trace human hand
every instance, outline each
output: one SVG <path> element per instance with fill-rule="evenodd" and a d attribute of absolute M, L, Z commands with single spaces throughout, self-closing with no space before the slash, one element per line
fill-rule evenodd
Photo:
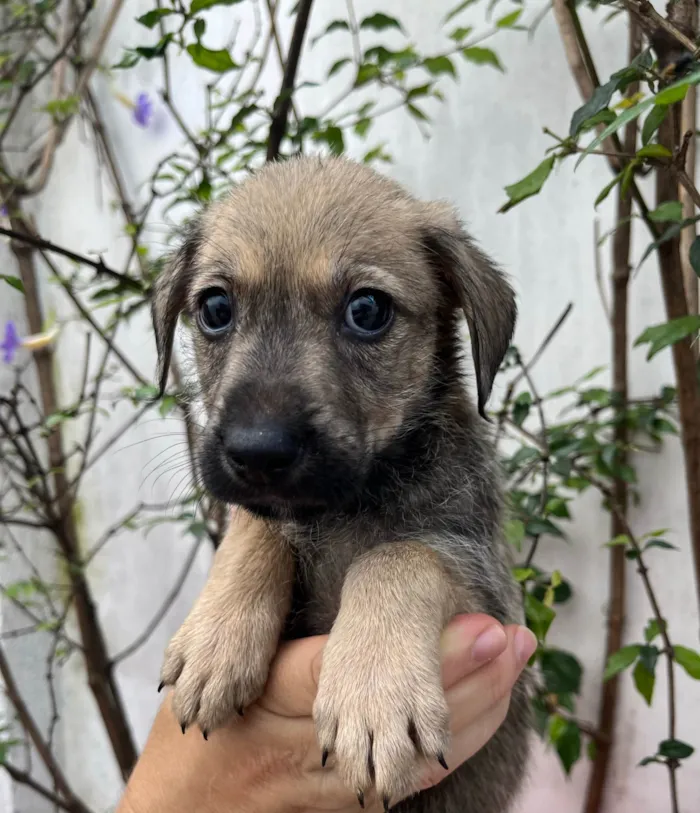
<path fill-rule="evenodd" d="M 332 759 L 323 768 L 311 713 L 320 671 L 322 651 L 328 636 L 317 636 L 283 644 L 274 662 L 264 695 L 246 711 L 245 717 L 211 733 L 207 742 L 194 727 L 183 736 L 165 698 L 141 756 L 116 813 L 218 813 L 277 813 L 331 811 L 338 813 L 357 813 L 359 803 L 354 793 L 343 785 L 333 768 Z M 451 720 L 451 747 L 445 758 L 448 770 L 438 764 L 417 759 L 414 790 L 423 790 L 436 784 L 474 754 L 491 738 L 505 718 L 513 685 L 537 645 L 533 635 L 523 627 L 511 626 L 505 628 L 486 615 L 463 615 L 453 619 L 442 637 L 442 673 Z M 368 794 L 364 806 L 369 810 L 379 810 L 381 804 Z"/>

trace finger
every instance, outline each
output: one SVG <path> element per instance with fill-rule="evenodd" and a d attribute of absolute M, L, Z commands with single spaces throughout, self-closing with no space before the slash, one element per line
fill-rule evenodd
<path fill-rule="evenodd" d="M 457 615 L 450 623 L 443 634 L 441 642 L 443 686 L 449 688 L 485 664 L 497 657 L 505 650 L 507 643 L 506 635 L 503 626 L 492 617 L 482 614 Z"/>
<path fill-rule="evenodd" d="M 527 628 L 514 625 L 505 629 L 507 644 L 505 651 L 494 660 L 461 681 L 447 691 L 446 696 L 450 711 L 451 731 L 459 732 L 471 725 L 474 721 L 499 704 L 511 691 L 519 675 L 537 646 L 536 638 Z"/>
<path fill-rule="evenodd" d="M 258 702 L 259 706 L 277 715 L 293 718 L 311 716 L 313 702 L 316 695 L 320 670 L 322 650 L 329 636 L 314 636 L 282 644 L 273 662 L 264 694 Z"/>
<path fill-rule="evenodd" d="M 282 644 L 273 663 L 264 695 L 259 702 L 260 706 L 274 713 L 287 717 L 310 716 L 317 689 L 323 649 L 328 636 L 315 636 Z M 444 631 L 441 643 L 443 684 L 448 688 L 502 652 L 506 645 L 506 637 L 502 626 L 491 617 L 483 614 L 456 616 Z"/>
<path fill-rule="evenodd" d="M 482 715 L 472 720 L 468 726 L 464 728 L 453 737 L 449 750 L 445 757 L 449 769 L 446 770 L 434 761 L 424 761 L 419 770 L 419 778 L 415 791 L 428 789 L 438 784 L 480 750 L 494 735 L 505 719 L 510 705 L 510 694 L 507 694 L 504 698 Z"/>

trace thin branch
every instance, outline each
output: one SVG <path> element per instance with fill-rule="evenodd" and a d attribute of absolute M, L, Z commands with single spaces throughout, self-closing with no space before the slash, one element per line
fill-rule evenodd
<path fill-rule="evenodd" d="M 6 760 L 2 762 L 1 766 L 16 783 L 26 786 L 58 808 L 69 813 L 83 813 L 88 810 L 80 803 L 77 804 L 73 801 L 65 799 L 39 783 L 27 772 L 17 768 Z"/>
<path fill-rule="evenodd" d="M 112 658 L 112 664 L 115 665 L 131 656 L 146 643 L 157 628 L 179 595 L 193 565 L 201 544 L 201 540 L 197 539 L 191 548 L 179 575 L 171 589 L 166 596 L 161 606 L 146 627 L 142 634 L 137 637 L 133 642 Z"/>
<path fill-rule="evenodd" d="M 2 647 L 0 647 L 0 675 L 3 680 L 8 697 L 20 721 L 53 781 L 57 790 L 70 806 L 68 809 L 73 813 L 90 813 L 89 809 L 76 797 L 60 767 L 44 741 L 39 729 L 20 693 Z"/>
<path fill-rule="evenodd" d="M 279 157 L 281 144 L 286 133 L 289 113 L 300 58 L 313 0 L 300 0 L 293 30 L 289 51 L 280 89 L 273 114 L 269 132 L 266 156 L 266 162 L 274 161 Z"/>

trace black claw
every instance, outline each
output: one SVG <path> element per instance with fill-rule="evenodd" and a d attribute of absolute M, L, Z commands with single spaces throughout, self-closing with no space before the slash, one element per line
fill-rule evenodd
<path fill-rule="evenodd" d="M 181 724 L 181 728 L 183 736 L 186 732 L 186 726 L 183 722 L 183 724 Z"/>
<path fill-rule="evenodd" d="M 359 790 L 358 792 L 357 790 L 357 797 L 360 807 L 364 809 L 365 806 L 364 801 L 364 795 L 363 791 Z"/>
<path fill-rule="evenodd" d="M 237 713 L 240 717 L 243 717 L 244 715 L 244 710 L 242 706 L 241 706 L 236 709 Z"/>
<path fill-rule="evenodd" d="M 329 754 L 329 753 L 328 749 L 324 749 L 322 754 L 322 758 L 321 763 L 322 767 L 325 767 Z"/>
<path fill-rule="evenodd" d="M 161 681 L 159 685 L 157 690 L 159 694 L 161 692 L 165 685 L 165 681 Z"/>
<path fill-rule="evenodd" d="M 449 770 L 448 766 L 442 753 L 437 754 L 437 760 L 440 765 L 446 770 Z"/>
<path fill-rule="evenodd" d="M 383 798 L 383 807 L 385 812 L 389 811 L 389 808 L 390 798 L 386 796 L 384 797 Z"/>
<path fill-rule="evenodd" d="M 202 730 L 202 734 L 205 741 L 209 740 L 208 739 L 208 734 L 207 730 Z"/>

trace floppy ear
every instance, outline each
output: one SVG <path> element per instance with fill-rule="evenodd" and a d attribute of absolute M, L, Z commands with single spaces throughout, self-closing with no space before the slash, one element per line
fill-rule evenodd
<path fill-rule="evenodd" d="M 169 261 L 156 279 L 153 288 L 151 312 L 155 335 L 158 361 L 156 375 L 161 396 L 164 392 L 166 387 L 175 334 L 178 318 L 186 303 L 187 287 L 200 239 L 199 227 L 196 223 L 188 227 L 184 243 Z"/>
<path fill-rule="evenodd" d="M 423 229 L 423 240 L 434 266 L 447 284 L 455 299 L 455 303 L 463 310 L 467 321 L 471 340 L 474 365 L 477 380 L 478 408 L 480 415 L 485 418 L 485 405 L 491 392 L 494 379 L 508 349 L 514 330 L 517 313 L 514 292 L 501 271 L 475 244 L 465 231 L 453 211 L 440 204 L 428 206 L 427 219 Z"/>

